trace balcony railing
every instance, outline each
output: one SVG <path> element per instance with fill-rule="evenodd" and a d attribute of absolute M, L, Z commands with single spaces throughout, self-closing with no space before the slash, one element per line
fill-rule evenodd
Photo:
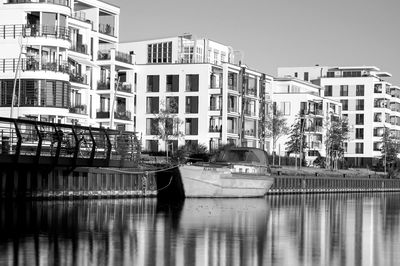
<path fill-rule="evenodd" d="M 121 62 L 132 64 L 132 59 L 131 55 L 124 53 L 116 51 L 115 54 L 115 60 Z M 98 54 L 98 60 L 112 60 L 111 51 L 109 50 L 107 51 L 99 51 Z"/>
<path fill-rule="evenodd" d="M 254 129 L 248 129 L 244 131 L 244 133 L 246 136 L 250 136 L 255 137 L 256 135 L 256 133 Z"/>
<path fill-rule="evenodd" d="M 234 112 L 237 113 L 238 112 L 238 108 L 236 107 L 228 107 L 228 112 L 230 113 Z"/>
<path fill-rule="evenodd" d="M 108 82 L 98 81 L 97 86 L 97 90 L 110 90 L 110 83 Z"/>
<path fill-rule="evenodd" d="M 73 106 L 69 107 L 69 111 L 70 113 L 79 114 L 85 115 L 87 114 L 86 109 L 86 105 L 75 105 L 77 106 Z"/>
<path fill-rule="evenodd" d="M 247 95 L 256 97 L 257 95 L 257 90 L 254 88 L 248 88 L 245 93 Z"/>
<path fill-rule="evenodd" d="M 244 114 L 248 116 L 256 116 L 256 112 L 251 110 L 244 110 Z"/>
<path fill-rule="evenodd" d="M 116 84 L 117 91 L 125 92 L 128 93 L 132 93 L 132 85 L 127 83 L 121 83 L 119 84 L 120 85 Z"/>
<path fill-rule="evenodd" d="M 70 5 L 70 1 L 68 0 L 9 0 L 5 3 L 10 4 L 18 4 L 35 3 L 39 3 L 52 4 L 65 6 L 69 7 Z"/>
<path fill-rule="evenodd" d="M 228 128 L 227 131 L 227 133 L 236 134 L 238 134 L 238 130 L 235 128 Z"/>
<path fill-rule="evenodd" d="M 70 74 L 70 82 L 80 83 L 81 84 L 88 85 L 87 81 L 87 77 L 86 75 L 82 75 L 71 73 Z"/>
<path fill-rule="evenodd" d="M 87 45 L 81 44 L 79 45 L 75 44 L 74 46 L 73 44 L 69 50 L 80 53 L 85 54 L 87 55 L 88 53 Z"/>
<path fill-rule="evenodd" d="M 114 118 L 117 119 L 131 121 L 131 112 L 129 111 L 116 111 L 118 112 L 114 112 Z"/>
<path fill-rule="evenodd" d="M 211 111 L 220 111 L 221 110 L 221 106 L 219 105 L 211 105 L 209 109 Z"/>
<path fill-rule="evenodd" d="M 217 126 L 210 126 L 209 128 L 209 132 L 222 132 L 222 126 L 215 125 Z"/>
<path fill-rule="evenodd" d="M 109 24 L 99 24 L 99 31 L 100 33 L 115 37 L 115 34 L 114 27 Z"/>
<path fill-rule="evenodd" d="M 33 58 L 22 58 L 20 62 L 20 70 L 25 71 L 49 71 L 56 72 L 69 73 L 68 63 L 64 61 L 58 62 L 43 62 L 41 63 L 37 60 Z M 18 58 L 9 58 L 7 59 L 0 59 L 0 72 L 6 72 L 8 71 L 15 72 L 17 68 L 18 64 Z"/>
<path fill-rule="evenodd" d="M 238 87 L 235 85 L 228 85 L 228 88 L 229 90 L 238 91 Z"/>
<path fill-rule="evenodd" d="M 96 118 L 100 119 L 109 118 L 110 118 L 110 111 L 97 110 L 96 114 Z"/>
<path fill-rule="evenodd" d="M 26 25 L 20 24 L 16 24 L 14 25 L 0 25 L 0 39 L 11 38 L 16 38 L 20 36 L 24 37 L 39 37 L 54 38 L 61 39 L 70 40 L 70 32 L 68 28 L 64 27 L 60 27 L 44 25 L 30 24 Z"/>

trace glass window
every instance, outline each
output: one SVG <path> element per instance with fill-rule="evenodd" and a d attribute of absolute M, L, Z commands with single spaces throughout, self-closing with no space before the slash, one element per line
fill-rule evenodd
<path fill-rule="evenodd" d="M 169 92 L 178 92 L 179 90 L 179 75 L 167 75 L 166 78 L 166 91 Z"/>
<path fill-rule="evenodd" d="M 327 85 L 325 86 L 324 95 L 327 96 L 332 96 L 332 85 Z"/>
<path fill-rule="evenodd" d="M 342 100 L 340 101 L 342 104 L 342 109 L 343 111 L 347 111 L 348 109 L 348 100 Z"/>
<path fill-rule="evenodd" d="M 305 81 L 309 81 L 309 73 L 308 72 L 304 72 L 304 79 Z"/>
<path fill-rule="evenodd" d="M 356 99 L 356 110 L 364 110 L 364 100 L 362 100 L 358 99 L 357 101 Z"/>
<path fill-rule="evenodd" d="M 364 85 L 356 85 L 356 96 L 364 96 Z"/>
<path fill-rule="evenodd" d="M 186 113 L 198 113 L 198 96 L 187 96 L 186 99 Z"/>
<path fill-rule="evenodd" d="M 158 152 L 158 140 L 146 140 L 146 150 L 152 152 Z"/>
<path fill-rule="evenodd" d="M 281 102 L 280 107 L 281 110 L 280 110 L 283 115 L 288 116 L 290 115 L 290 102 Z"/>
<path fill-rule="evenodd" d="M 186 91 L 198 91 L 199 89 L 199 75 L 197 74 L 189 74 L 187 75 L 186 76 Z"/>
<path fill-rule="evenodd" d="M 159 92 L 159 75 L 148 75 L 147 78 L 147 92 Z"/>
<path fill-rule="evenodd" d="M 356 143 L 356 154 L 363 154 L 363 143 Z"/>
<path fill-rule="evenodd" d="M 173 97 L 166 97 L 166 107 L 168 112 L 171 113 L 178 113 L 179 111 L 179 97 L 175 96 Z"/>
<path fill-rule="evenodd" d="M 356 128 L 356 139 L 363 139 L 364 137 L 364 129 L 362 128 Z"/>
<path fill-rule="evenodd" d="M 348 85 L 341 85 L 340 88 L 340 96 L 348 96 Z"/>
<path fill-rule="evenodd" d="M 159 98 L 157 97 L 147 97 L 146 108 L 146 112 L 149 114 L 155 113 L 159 113 Z"/>
<path fill-rule="evenodd" d="M 146 134 L 149 135 L 157 135 L 158 133 L 158 129 L 157 120 L 153 118 L 147 118 L 146 121 Z"/>
<path fill-rule="evenodd" d="M 356 125 L 364 125 L 364 114 L 356 114 Z"/>
<path fill-rule="evenodd" d="M 188 135 L 198 135 L 198 118 L 186 118 L 185 121 L 185 134 Z"/>

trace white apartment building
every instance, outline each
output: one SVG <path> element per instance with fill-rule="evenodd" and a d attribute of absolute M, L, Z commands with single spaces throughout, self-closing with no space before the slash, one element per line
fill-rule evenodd
<path fill-rule="evenodd" d="M 43 121 L 101 126 L 134 130 L 134 122 L 129 110 L 133 110 L 134 98 L 133 85 L 122 71 L 133 69 L 132 56 L 117 52 L 119 17 L 120 8 L 97 0 L 1 0 L 0 5 L 0 44 L 2 48 L 0 52 L 1 69 L 0 74 L 0 116 L 11 117 L 23 117 Z"/>
<path fill-rule="evenodd" d="M 320 85 L 324 90 L 324 97 L 334 99 L 342 103 L 342 116 L 347 117 L 349 121 L 351 131 L 349 139 L 345 145 L 345 157 L 349 166 L 362 167 L 373 165 L 381 154 L 381 139 L 385 127 L 390 128 L 395 135 L 400 137 L 399 130 L 400 121 L 399 88 L 393 86 L 384 79 L 391 76 L 389 73 L 380 71 L 377 67 L 371 66 L 363 66 L 341 67 L 313 66 L 315 67 L 287 67 L 278 69 L 278 76 L 283 77 L 288 76 L 297 77 L 310 82 Z"/>
<path fill-rule="evenodd" d="M 165 145 L 164 140 L 160 139 L 154 129 L 155 119 L 161 109 L 169 109 L 183 123 L 178 125 L 176 130 L 183 133 L 181 137 L 175 137 L 167 142 L 173 143 L 167 147 L 175 150 L 180 146 L 186 144 L 203 144 L 210 150 L 216 149 L 220 145 L 230 143 L 255 147 L 264 147 L 265 140 L 259 127 L 262 111 L 266 109 L 264 102 L 268 101 L 271 88 L 272 77 L 251 69 L 243 65 L 235 64 L 235 53 L 232 48 L 207 39 L 198 39 L 191 35 L 119 44 L 119 49 L 126 52 L 134 53 L 136 58 L 135 73 L 137 89 L 137 110 L 136 131 L 141 133 L 145 150 L 152 151 L 164 150 Z"/>
<path fill-rule="evenodd" d="M 295 123 L 297 118 L 305 119 L 304 126 L 304 132 L 305 140 L 307 144 L 306 157 L 307 162 L 311 163 L 318 155 L 322 156 L 326 156 L 325 139 L 326 133 L 325 126 L 327 122 L 333 119 L 337 119 L 341 116 L 342 104 L 335 100 L 327 98 L 322 96 L 323 89 L 319 86 L 293 77 L 283 77 L 281 78 L 275 78 L 272 87 L 272 95 L 273 107 L 271 111 L 279 111 L 286 119 L 286 123 L 289 128 Z M 286 147 L 285 143 L 291 138 L 287 135 L 279 138 L 276 144 L 275 151 L 278 156 L 286 156 Z M 270 143 L 270 150 L 273 151 L 272 143 Z"/>

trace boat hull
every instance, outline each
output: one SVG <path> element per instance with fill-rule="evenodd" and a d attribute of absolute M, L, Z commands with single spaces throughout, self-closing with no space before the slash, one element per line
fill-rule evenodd
<path fill-rule="evenodd" d="M 192 165 L 179 166 L 179 170 L 182 181 L 185 197 L 200 197 L 211 198 L 222 197 L 220 198 L 229 197 L 263 197 L 273 184 L 273 178 L 266 175 L 261 175 L 242 173 L 231 173 L 229 169 L 224 167 L 220 168 L 196 166 Z"/>

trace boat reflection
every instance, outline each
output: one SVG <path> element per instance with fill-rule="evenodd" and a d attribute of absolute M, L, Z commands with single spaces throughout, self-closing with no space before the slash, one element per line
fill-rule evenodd
<path fill-rule="evenodd" d="M 15 202 L 1 202 L 0 207 L 0 265 L 221 265 L 395 265 L 400 259 L 397 249 L 400 245 L 400 193 L 383 194 L 361 194 L 299 195 L 273 196 L 262 199 L 186 199 L 185 201 L 163 204 L 154 199 L 135 199 L 113 200 L 44 202 L 37 201 L 21 203 Z"/>

